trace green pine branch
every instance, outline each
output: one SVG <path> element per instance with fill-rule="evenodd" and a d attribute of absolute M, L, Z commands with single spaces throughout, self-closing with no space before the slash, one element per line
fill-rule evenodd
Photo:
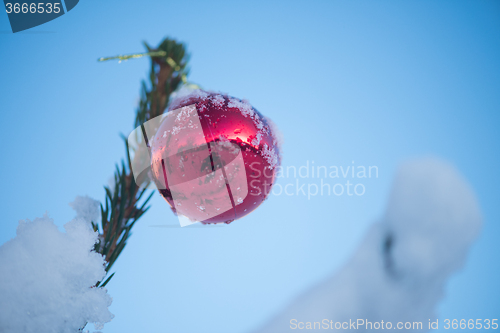
<path fill-rule="evenodd" d="M 101 205 L 101 224 L 92 223 L 93 229 L 99 232 L 99 239 L 95 246 L 95 251 L 102 254 L 106 261 L 105 269 L 108 274 L 113 265 L 123 250 L 135 224 L 147 211 L 150 207 L 148 204 L 154 192 L 145 188 L 149 185 L 149 179 L 139 186 L 135 182 L 131 169 L 131 161 L 128 152 L 128 145 L 126 137 L 122 135 L 127 153 L 127 158 L 121 161 L 120 165 L 116 165 L 114 176 L 115 184 L 113 188 L 105 186 L 105 203 Z M 105 58 L 100 58 L 99 61 L 115 59 L 124 60 L 145 56 L 150 56 L 151 64 L 148 83 L 142 81 L 140 102 L 136 114 L 134 125 L 137 128 L 147 121 L 163 114 L 168 104 L 172 92 L 176 90 L 182 82 L 187 82 L 186 78 L 188 73 L 187 64 L 189 58 L 184 45 L 166 37 L 157 48 L 153 48 L 144 42 L 147 52 L 140 54 Z M 103 281 L 99 281 L 96 286 L 105 286 L 115 274 L 113 273 Z"/>

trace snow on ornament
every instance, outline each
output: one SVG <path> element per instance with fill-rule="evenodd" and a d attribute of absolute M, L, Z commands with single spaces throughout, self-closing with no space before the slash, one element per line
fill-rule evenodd
<path fill-rule="evenodd" d="M 246 101 L 221 94 L 197 90 L 185 96 L 174 99 L 153 140 L 150 144 L 152 177 L 161 194 L 175 212 L 195 221 L 205 223 L 229 223 L 248 214 L 257 208 L 267 197 L 275 180 L 277 167 L 280 162 L 278 141 L 267 119 Z"/>
<path fill-rule="evenodd" d="M 184 216 L 190 223 L 199 222 L 204 224 L 221 223 L 227 224 L 248 214 L 256 209 L 268 196 L 274 183 L 281 160 L 278 133 L 273 123 L 245 101 L 224 94 L 195 90 L 185 94 L 179 94 L 172 100 L 166 113 L 162 116 L 144 123 L 142 132 L 135 135 L 144 135 L 144 143 L 148 148 L 150 158 L 146 163 L 142 154 L 136 150 L 136 155 L 142 155 L 133 159 L 132 165 L 136 182 L 141 183 L 141 177 L 151 178 L 162 196 L 179 217 L 182 225 Z"/>

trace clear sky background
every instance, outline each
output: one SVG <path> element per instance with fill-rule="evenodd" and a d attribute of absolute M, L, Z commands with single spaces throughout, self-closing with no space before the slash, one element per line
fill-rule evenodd
<path fill-rule="evenodd" d="M 147 75 L 149 64 L 147 58 L 125 62 L 97 63 L 98 57 L 143 51 L 141 40 L 156 46 L 165 35 L 185 42 L 192 56 L 190 80 L 206 88 L 248 99 L 257 109 L 274 120 L 285 136 L 283 166 L 301 166 L 308 162 L 328 166 L 376 165 L 380 176 L 362 180 L 367 192 L 362 196 L 273 196 L 253 213 L 224 228 L 163 228 L 156 225 L 175 225 L 177 221 L 160 195 L 155 195 L 152 208 L 135 227 L 127 247 L 113 268 L 117 272 L 108 289 L 114 300 L 111 311 L 117 316 L 102 332 L 247 332 L 259 326 L 301 292 L 335 272 L 348 260 L 369 227 L 382 215 L 397 166 L 407 158 L 434 155 L 452 162 L 468 180 L 476 192 L 485 219 L 482 234 L 471 250 L 465 268 L 451 279 L 439 311 L 439 318 L 478 319 L 500 318 L 500 158 L 500 3 L 496 1 L 378 1 L 268 2 L 82 1 L 69 13 L 53 21 L 21 33 L 12 34 L 6 14 L 0 14 L 0 120 L 1 158 L 0 171 L 2 219 L 0 226 L 0 244 L 15 236 L 18 220 L 40 216 L 48 211 L 59 227 L 75 216 L 68 204 L 79 194 L 103 200 L 103 188 L 113 173 L 114 166 L 125 154 L 119 134 L 131 132 L 142 79 Z M 278 184 L 285 185 L 296 180 L 280 179 Z M 332 184 L 346 180 L 327 180 Z"/>

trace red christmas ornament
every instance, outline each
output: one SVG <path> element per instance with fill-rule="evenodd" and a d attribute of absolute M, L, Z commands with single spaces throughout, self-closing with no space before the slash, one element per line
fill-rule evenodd
<path fill-rule="evenodd" d="M 229 223 L 248 214 L 257 208 L 267 197 L 275 180 L 277 168 L 280 164 L 280 155 L 277 138 L 271 121 L 263 116 L 246 101 L 220 94 L 196 90 L 189 95 L 175 99 L 169 106 L 169 111 L 159 127 L 151 143 L 151 168 L 153 178 L 161 194 L 176 213 L 186 216 L 191 220 L 205 223 Z"/>

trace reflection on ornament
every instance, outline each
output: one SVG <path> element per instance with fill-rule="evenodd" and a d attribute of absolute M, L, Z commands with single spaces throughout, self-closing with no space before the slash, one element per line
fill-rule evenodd
<path fill-rule="evenodd" d="M 169 110 L 149 144 L 151 148 L 151 171 L 152 177 L 160 193 L 170 205 L 173 211 L 190 219 L 204 223 L 229 223 L 248 214 L 259 206 L 267 197 L 275 180 L 277 168 L 280 163 L 280 151 L 273 125 L 247 102 L 226 95 L 196 90 L 186 96 L 177 98 L 169 105 Z"/>

